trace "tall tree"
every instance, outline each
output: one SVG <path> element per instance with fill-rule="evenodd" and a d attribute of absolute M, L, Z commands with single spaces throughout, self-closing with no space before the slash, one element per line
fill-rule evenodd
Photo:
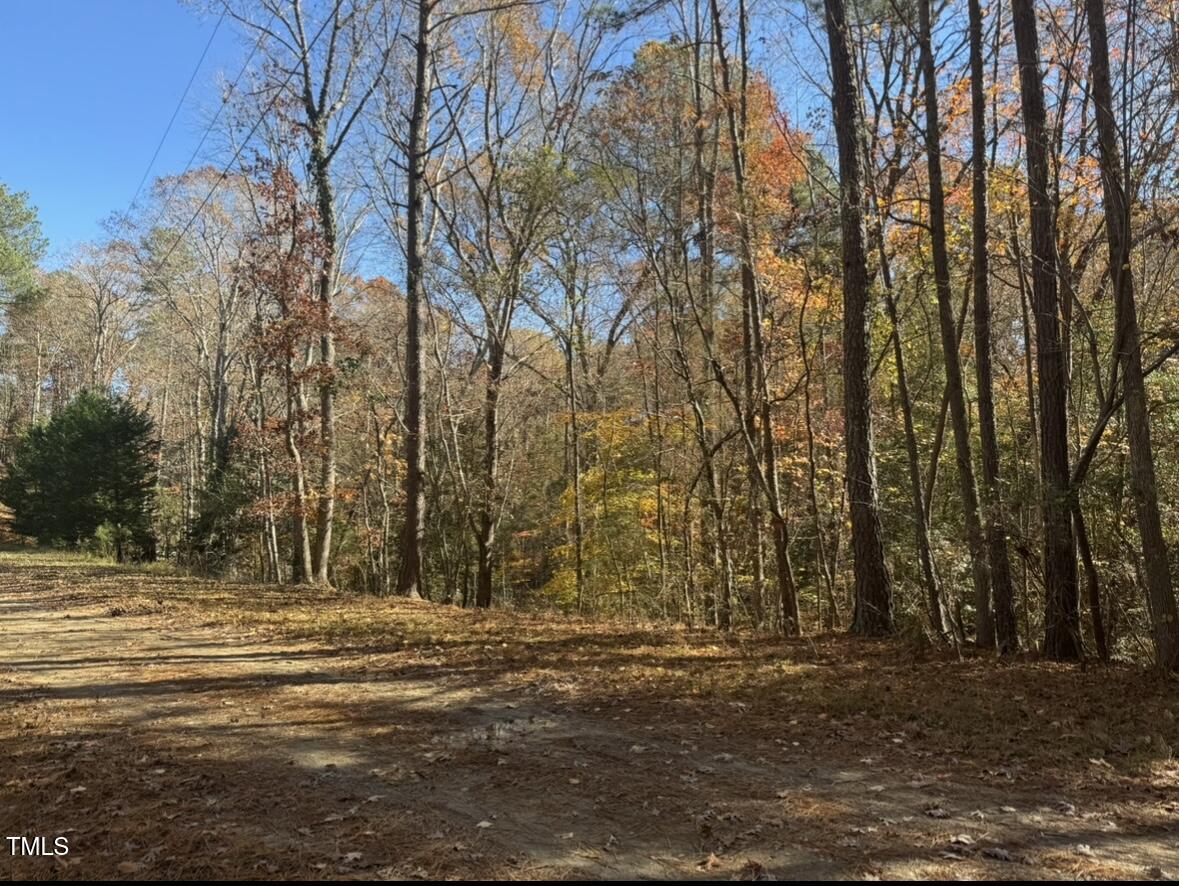
<path fill-rule="evenodd" d="M 925 113 L 924 138 L 927 163 L 930 231 L 939 322 L 946 379 L 946 393 L 954 436 L 960 489 L 971 559 L 976 611 L 976 643 L 985 647 L 994 646 L 990 599 L 990 579 L 971 450 L 969 420 L 966 404 L 951 287 L 949 254 L 947 247 L 944 188 L 941 159 L 939 107 L 935 60 L 933 54 L 931 0 L 918 0 L 919 32 Z"/>
<path fill-rule="evenodd" d="M 971 84 L 972 265 L 976 384 L 987 542 L 993 603 L 995 632 L 1000 654 L 1010 654 L 1019 647 L 1014 608 L 1014 600 L 1000 480 L 1000 456 L 995 420 L 992 361 L 988 210 L 988 177 L 986 123 L 986 92 L 984 80 L 983 26 L 981 0 L 968 0 Z"/>
<path fill-rule="evenodd" d="M 269 371 L 281 380 L 283 420 L 272 422 L 280 434 L 290 468 L 291 576 L 292 583 L 314 582 L 311 535 L 308 518 L 312 512 L 311 491 L 304 450 L 308 435 L 306 382 L 313 372 L 314 341 L 321 315 L 311 285 L 317 275 L 320 235 L 313 208 L 306 204 L 294 176 L 282 166 L 273 169 L 258 185 L 258 201 L 262 221 L 250 240 L 246 283 L 255 296 L 255 322 L 252 330 L 257 371 Z"/>
<path fill-rule="evenodd" d="M 136 335 L 137 321 L 143 305 L 142 293 L 134 274 L 131 249 L 125 241 L 113 240 L 100 245 L 85 245 L 71 267 L 73 286 L 67 291 L 86 322 L 88 351 L 87 386 L 102 390 L 108 390 L 139 340 Z"/>
<path fill-rule="evenodd" d="M 1061 336 L 1057 282 L 1056 224 L 1049 180 L 1050 145 L 1046 125 L 1046 113 L 1035 5 L 1031 0 L 1012 0 L 1013 26 L 1016 43 L 1021 92 L 1031 230 L 1032 296 L 1035 326 L 1042 492 L 1042 513 L 1044 537 L 1043 569 L 1045 590 L 1044 655 L 1057 660 L 1079 659 L 1081 654 L 1077 577 L 1070 499 L 1071 495 L 1067 437 L 1067 377 Z"/>
<path fill-rule="evenodd" d="M 423 543 L 425 532 L 425 430 L 422 391 L 423 366 L 422 333 L 424 310 L 424 286 L 423 255 L 425 244 L 423 226 L 429 127 L 429 98 L 432 87 L 431 48 L 432 14 L 435 0 L 418 0 L 416 31 L 413 39 L 414 61 L 408 140 L 405 151 L 406 171 L 406 346 L 405 441 L 404 514 L 401 560 L 396 587 L 398 594 L 413 597 L 423 596 Z"/>
<path fill-rule="evenodd" d="M 761 492 L 765 494 L 773 528 L 777 583 L 782 632 L 789 636 L 798 636 L 801 630 L 798 599 L 789 550 L 788 519 L 781 490 L 769 384 L 769 357 L 765 334 L 766 308 L 763 289 L 758 278 L 752 216 L 752 200 L 748 190 L 748 159 L 747 140 L 749 91 L 746 6 L 744 0 L 738 1 L 738 55 L 736 67 L 731 63 L 725 46 L 723 22 L 718 0 L 710 0 L 717 63 L 721 82 L 730 148 L 740 250 L 743 315 L 743 350 L 745 369 L 744 437 L 747 445 L 750 470 L 756 477 Z M 760 533 L 760 522 L 757 518 L 753 527 L 755 533 Z"/>
<path fill-rule="evenodd" d="M 43 236 L 36 209 L 29 203 L 28 195 L 22 192 L 14 192 L 0 182 L 0 295 L 9 300 L 32 285 L 36 264 L 44 255 L 47 243 Z"/>
<path fill-rule="evenodd" d="M 258 35 L 259 44 L 267 47 L 276 68 L 288 73 L 280 87 L 290 90 L 291 105 L 300 112 L 299 125 L 306 135 L 309 151 L 308 166 L 321 232 L 320 262 L 315 287 L 320 311 L 318 377 L 320 433 L 320 476 L 312 557 L 315 582 L 329 583 L 337 479 L 336 404 L 337 379 L 334 307 L 344 246 L 333 166 L 357 121 L 382 80 L 392 46 L 382 37 L 383 9 L 375 0 L 329 0 L 323 6 L 319 26 L 311 31 L 309 17 L 300 0 L 262 0 L 260 16 L 250 6 L 239 12 L 228 0 L 223 0 L 233 16 Z M 372 47 L 381 47 L 378 57 L 372 58 Z"/>
<path fill-rule="evenodd" d="M 862 103 L 852 67 L 849 26 L 843 0 L 824 0 L 832 83 L 832 101 L 837 142 L 840 183 L 844 313 L 843 330 L 844 389 L 847 490 L 851 512 L 855 591 L 855 607 L 852 630 L 861 635 L 883 634 L 892 631 L 892 582 L 884 557 L 883 531 L 880 520 L 871 411 L 869 352 L 870 297 L 867 262 L 863 170 L 860 133 L 863 127 Z"/>
<path fill-rule="evenodd" d="M 1119 138 L 1127 138 L 1129 133 L 1120 133 L 1114 114 L 1104 0 L 1086 0 L 1091 56 L 1091 92 L 1095 112 L 1104 201 L 1106 234 L 1115 306 L 1115 350 L 1122 369 L 1130 464 L 1130 483 L 1141 539 L 1148 605 L 1158 665 L 1168 670 L 1179 669 L 1179 615 L 1172 585 L 1168 551 L 1161 524 L 1148 403 L 1145 389 L 1132 266 L 1131 203 L 1129 183 L 1123 180 Z"/>

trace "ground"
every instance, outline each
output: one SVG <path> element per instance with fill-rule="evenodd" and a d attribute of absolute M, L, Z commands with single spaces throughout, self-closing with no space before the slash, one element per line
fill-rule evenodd
<path fill-rule="evenodd" d="M 839 637 L 794 641 L 510 612 L 480 613 L 413 601 L 355 598 L 310 590 L 209 582 L 40 554 L 5 554 L 0 562 L 0 835 L 67 837 L 68 856 L 17 858 L 0 842 L 0 878 L 697 878 L 702 879 L 943 877 L 1038 878 L 1179 877 L 1179 683 L 1129 667 L 1064 667 L 1024 659 L 1012 663 Z"/>

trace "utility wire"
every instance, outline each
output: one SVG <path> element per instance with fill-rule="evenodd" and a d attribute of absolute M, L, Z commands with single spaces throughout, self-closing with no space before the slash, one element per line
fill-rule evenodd
<path fill-rule="evenodd" d="M 133 208 L 170 132 L 212 45 L 226 16 L 226 11 L 223 11 L 216 24 L 193 70 L 181 96 L 156 147 L 151 159 L 140 180 L 128 207 L 128 213 Z"/>
<path fill-rule="evenodd" d="M 181 172 L 173 178 L 173 183 L 148 229 L 154 227 L 165 216 L 180 183 L 191 168 L 220 117 L 223 110 L 237 90 L 238 85 L 248 70 L 265 36 L 265 32 L 269 31 L 275 17 L 273 13 L 265 28 L 260 31 L 249 54 L 216 110 L 212 118 L 206 126 L 198 143 L 192 152 Z"/>
<path fill-rule="evenodd" d="M 264 109 L 236 150 L 230 160 L 221 171 L 207 194 L 192 216 L 174 240 L 172 245 L 157 265 L 162 268 L 166 264 L 172 253 L 212 198 L 220 185 L 227 177 L 230 170 L 237 161 L 259 127 L 276 104 L 285 89 L 289 84 L 299 68 L 295 65 L 276 89 L 273 97 Z M 305 50 L 309 54 L 323 34 L 331 20 L 330 15 L 324 21 Z"/>

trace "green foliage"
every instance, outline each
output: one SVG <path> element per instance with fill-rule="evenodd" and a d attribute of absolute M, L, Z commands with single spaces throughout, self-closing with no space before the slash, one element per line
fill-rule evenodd
<path fill-rule="evenodd" d="M 251 528 L 248 511 L 249 505 L 256 492 L 251 483 L 248 462 L 232 457 L 237 434 L 236 429 L 231 428 L 230 433 L 216 444 L 213 462 L 205 487 L 201 492 L 196 519 L 190 530 L 190 555 L 204 572 L 210 574 L 222 574 L 230 568 Z"/>
<path fill-rule="evenodd" d="M 21 293 L 32 284 L 35 267 L 44 254 L 47 244 L 43 236 L 35 208 L 28 203 L 28 194 L 10 191 L 4 184 L 0 182 L 0 293 L 8 298 Z"/>
<path fill-rule="evenodd" d="M 150 523 L 154 507 L 156 444 L 152 419 L 127 400 L 85 391 L 49 421 L 31 427 L 17 444 L 7 475 L 0 482 L 0 500 L 13 510 L 12 529 L 21 534 L 36 537 L 40 543 L 61 544 L 74 548 L 93 542 L 112 549 L 118 559 L 153 559 L 156 547 Z"/>

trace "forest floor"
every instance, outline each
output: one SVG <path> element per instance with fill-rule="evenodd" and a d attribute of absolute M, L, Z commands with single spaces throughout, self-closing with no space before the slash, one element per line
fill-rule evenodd
<path fill-rule="evenodd" d="M 833 637 L 793 642 L 624 623 L 594 623 L 513 612 L 475 612 L 411 601 L 352 598 L 308 590 L 210 582 L 36 554 L 3 554 L 0 571 L 0 835 L 66 836 L 71 850 L 61 858 L 17 858 L 0 842 L 0 878 L 272 878 L 1088 878 L 1179 877 L 1179 683 L 1126 667 L 1064 667 L 1027 660 L 1006 664 Z"/>

